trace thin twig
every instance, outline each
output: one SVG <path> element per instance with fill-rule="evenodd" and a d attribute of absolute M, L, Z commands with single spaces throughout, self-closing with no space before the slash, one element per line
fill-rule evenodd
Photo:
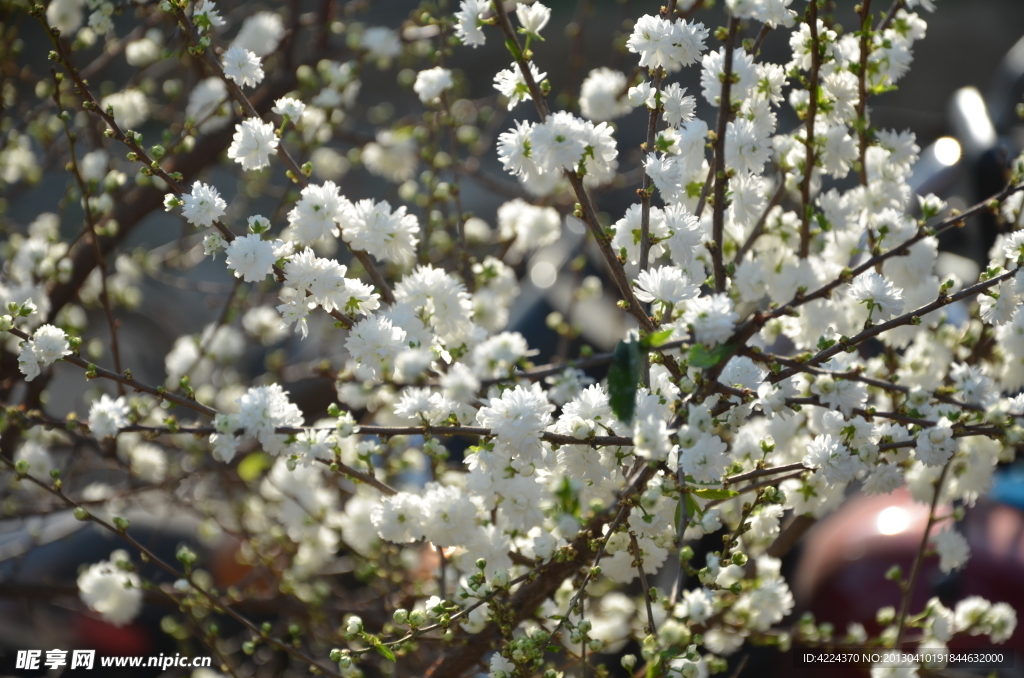
<path fill-rule="evenodd" d="M 928 518 L 912 567 L 911 573 L 903 592 L 898 618 L 896 638 L 893 647 L 899 649 L 902 643 L 905 630 L 906 620 L 912 596 L 922 565 L 930 536 L 931 529 L 936 519 L 936 511 L 944 483 L 953 459 L 952 457 L 943 467 L 935 486 L 933 497 L 930 506 Z"/>
<path fill-rule="evenodd" d="M 725 164 L 725 148 L 728 123 L 732 113 L 731 90 L 735 40 L 738 29 L 738 20 L 730 14 L 723 64 L 723 77 L 721 85 L 718 118 L 717 123 L 713 172 L 715 180 L 714 195 L 711 253 L 715 291 L 719 293 L 724 292 L 726 287 L 726 273 L 723 261 L 725 204 L 728 180 Z"/>
<path fill-rule="evenodd" d="M 810 201 L 810 185 L 816 160 L 814 148 L 815 131 L 814 127 L 817 109 L 818 93 L 818 85 L 821 63 L 821 53 L 818 42 L 817 0 L 811 0 L 808 4 L 808 18 L 807 22 L 810 32 L 810 47 L 812 62 L 810 77 L 805 143 L 806 147 L 805 164 L 801 186 L 801 220 L 799 252 L 800 259 L 806 259 L 809 254 L 811 213 L 812 209 Z"/>

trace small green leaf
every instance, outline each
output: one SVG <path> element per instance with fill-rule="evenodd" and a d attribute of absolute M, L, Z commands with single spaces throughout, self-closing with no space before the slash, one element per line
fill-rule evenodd
<path fill-rule="evenodd" d="M 730 343 L 716 345 L 716 346 L 709 350 L 703 344 L 696 344 L 692 346 L 689 352 L 688 362 L 691 366 L 701 368 L 712 368 L 735 351 L 735 345 Z"/>
<path fill-rule="evenodd" d="M 272 466 L 272 458 L 264 452 L 253 452 L 245 457 L 238 465 L 237 470 L 239 477 L 245 481 L 251 481 L 257 479 L 264 471 Z"/>
<path fill-rule="evenodd" d="M 649 350 L 662 345 L 672 336 L 673 330 L 671 329 L 667 329 L 650 334 L 640 340 L 640 347 L 645 350 Z"/>
<path fill-rule="evenodd" d="M 688 516 L 703 516 L 703 512 L 699 505 L 691 494 L 687 492 L 686 497 L 686 507 Z"/>
<path fill-rule="evenodd" d="M 738 492 L 732 490 L 716 488 L 694 488 L 691 493 L 702 498 L 712 500 L 720 500 L 729 499 L 733 497 L 738 496 Z"/>
<path fill-rule="evenodd" d="M 615 347 L 611 364 L 608 374 L 609 402 L 613 412 L 618 419 L 627 425 L 632 423 L 635 406 L 635 401 L 641 369 L 641 355 L 639 343 L 619 341 Z"/>
<path fill-rule="evenodd" d="M 383 644 L 377 636 L 366 635 L 365 638 L 381 656 L 392 662 L 396 662 L 396 658 L 392 650 Z"/>

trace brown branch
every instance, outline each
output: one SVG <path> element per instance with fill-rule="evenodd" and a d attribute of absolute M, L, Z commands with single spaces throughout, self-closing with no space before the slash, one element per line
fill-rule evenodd
<path fill-rule="evenodd" d="M 595 239 L 613 277 L 629 313 L 635 318 L 642 329 L 649 332 L 655 329 L 653 321 L 644 313 L 642 304 L 636 299 L 623 267 L 611 247 L 611 239 L 601 226 L 594 206 L 583 185 L 582 180 L 575 172 L 565 171 L 565 175 L 572 187 L 578 201 L 584 222 Z M 516 48 L 513 55 L 525 80 L 535 106 L 542 122 L 551 114 L 547 103 L 529 68 L 517 36 L 502 2 L 494 2 L 496 19 L 508 43 Z"/>
<path fill-rule="evenodd" d="M 190 586 L 210 603 L 214 611 L 222 612 L 241 624 L 251 633 L 298 660 L 327 674 L 336 678 L 343 678 L 340 674 L 308 656 L 289 642 L 284 642 L 266 633 L 234 609 L 231 603 L 225 601 L 196 583 L 191 572 L 183 572 L 168 564 L 147 547 L 131 536 L 127 530 L 122 530 L 91 513 L 86 512 L 85 519 L 95 523 L 104 529 L 121 538 L 158 567 L 176 579 L 184 579 L 189 582 Z M 86 510 L 61 491 L 29 475 L 22 476 L 18 478 L 28 481 L 64 502 L 69 508 Z M 15 472 L 14 463 L 0 456 L 0 462 Z"/>
<path fill-rule="evenodd" d="M 738 20 L 730 14 L 725 49 L 716 133 L 713 173 L 715 177 L 712 234 L 711 252 L 715 291 L 719 293 L 724 292 L 726 287 L 726 273 L 723 261 L 725 202 L 728 179 L 725 164 L 725 149 L 727 125 L 732 115 L 731 90 L 733 75 L 732 71 L 735 41 L 738 29 Z"/>
<path fill-rule="evenodd" d="M 217 77 L 223 81 L 234 99 L 241 105 L 247 116 L 262 120 L 262 116 L 237 84 L 226 75 L 221 65 L 209 49 L 203 49 L 202 53 L 207 63 Z M 391 306 L 396 302 L 388 284 L 368 253 L 351 247 L 346 241 L 346 245 L 367 272 L 379 290 L 384 301 Z M 304 173 L 282 142 L 277 145 L 277 155 L 289 170 L 289 174 L 293 181 L 303 186 L 309 185 Z M 200 40 L 197 29 L 188 16 L 180 9 L 175 13 L 193 47 L 199 48 Z"/>
<path fill-rule="evenodd" d="M 1024 182 L 1015 186 L 1008 186 L 998 193 L 964 211 L 949 217 L 930 227 L 922 227 L 917 234 L 905 242 L 883 253 L 877 254 L 851 270 L 845 271 L 834 280 L 809 293 L 802 294 L 798 292 L 789 302 L 770 311 L 758 313 L 743 323 L 729 340 L 735 343 L 744 343 L 766 323 L 771 320 L 792 313 L 794 309 L 814 300 L 829 298 L 834 290 L 866 271 L 873 268 L 892 257 L 906 254 L 913 245 L 929 237 L 937 236 L 953 227 L 962 227 L 969 216 L 989 210 L 993 201 L 999 202 L 1024 189 Z"/>
<path fill-rule="evenodd" d="M 642 552 L 639 546 L 635 532 L 630 531 L 630 550 L 633 555 L 644 594 L 648 622 L 646 630 L 646 634 L 657 634 L 657 628 L 655 623 L 650 592 L 650 588 L 643 564 Z"/>
<path fill-rule="evenodd" d="M 641 235 L 639 265 L 639 271 L 647 270 L 651 246 L 650 235 L 651 192 L 652 181 L 650 175 L 645 171 L 643 176 L 642 187 L 639 193 L 641 201 Z M 659 66 L 655 71 L 652 82 L 652 88 L 655 94 L 655 108 L 649 111 L 646 140 L 643 148 L 645 160 L 653 155 L 656 151 L 655 142 L 661 108 L 661 93 L 665 70 Z M 675 13 L 676 0 L 669 0 L 662 12 L 663 16 L 670 17 Z"/>
<path fill-rule="evenodd" d="M 915 319 L 962 299 L 974 296 L 993 286 L 1011 278 L 1016 274 L 1016 270 L 1011 270 L 968 287 L 952 295 L 945 295 L 928 304 L 883 323 L 871 327 L 848 339 L 842 339 L 831 347 L 816 354 L 803 364 L 814 366 L 826 361 L 832 357 L 873 337 L 895 328 L 912 324 Z M 789 369 L 769 377 L 769 381 L 776 383 L 796 374 L 797 370 Z"/>
<path fill-rule="evenodd" d="M 524 619 L 531 617 L 539 606 L 556 592 L 564 580 L 593 559 L 594 565 L 590 567 L 578 591 L 569 603 L 569 611 L 575 609 L 589 583 L 595 575 L 594 567 L 598 564 L 608 540 L 602 540 L 602 545 L 596 553 L 591 550 L 591 540 L 602 534 L 603 527 L 611 522 L 608 533 L 614 532 L 623 521 L 628 510 L 627 501 L 643 491 L 655 471 L 646 465 L 613 505 L 619 509 L 612 521 L 610 510 L 606 510 L 589 522 L 587 526 L 565 550 L 570 556 L 559 562 L 553 559 L 535 572 L 533 580 L 521 587 L 511 598 L 508 608 L 513 616 L 512 625 L 516 626 Z M 501 636 L 500 627 L 494 622 L 490 622 L 484 630 L 468 639 L 466 645 L 445 654 L 424 674 L 424 678 L 455 678 L 462 675 L 478 663 L 484 655 Z M 555 635 L 564 623 L 566 614 L 550 635 Z"/>
<path fill-rule="evenodd" d="M 862 187 L 867 185 L 866 153 L 868 144 L 868 125 L 866 113 L 867 94 L 866 83 L 869 53 L 869 41 L 871 29 L 871 21 L 870 12 L 871 0 L 862 0 L 860 6 L 861 34 L 859 40 L 859 46 L 860 54 L 858 76 L 858 101 L 856 109 L 859 144 L 859 177 Z"/>
<path fill-rule="evenodd" d="M 814 128 L 818 97 L 818 85 L 821 63 L 821 53 L 818 42 L 817 11 L 817 0 L 811 0 L 808 4 L 808 24 L 810 32 L 812 66 L 810 74 L 809 95 L 805 140 L 806 150 L 804 173 L 801 188 L 801 221 L 799 255 L 801 259 L 806 259 L 809 253 L 811 205 L 810 200 L 810 184 L 815 164 L 814 141 L 815 132 Z"/>
<path fill-rule="evenodd" d="M 939 477 L 936 482 L 927 522 L 913 562 L 911 573 L 903 591 L 897 625 L 897 631 L 894 648 L 899 649 L 903 640 L 905 629 L 906 620 L 913 592 L 921 569 L 930 535 L 931 529 L 936 519 L 936 511 L 944 483 L 953 459 L 952 457 L 943 467 Z"/>

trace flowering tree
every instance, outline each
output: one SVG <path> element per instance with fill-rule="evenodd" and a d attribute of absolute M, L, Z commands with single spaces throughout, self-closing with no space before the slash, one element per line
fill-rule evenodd
<path fill-rule="evenodd" d="M 37 99 L 5 84 L 5 107 L 22 107 L 25 122 L 6 125 L 0 177 L 10 193 L 39 179 L 41 151 L 71 174 L 58 214 L 48 200 L 25 227 L 15 219 L 3 249 L 3 455 L 17 515 L 65 509 L 121 537 L 124 549 L 80 572 L 81 604 L 116 626 L 137 616 L 145 591 L 173 605 L 176 623 L 218 658 L 223 673 L 249 675 L 262 645 L 294 667 L 350 677 L 369 670 L 450 678 L 488 669 L 491 677 L 585 675 L 634 640 L 638 649 L 615 660 L 637 676 L 702 676 L 721 671 L 743 645 L 820 641 L 817 627 L 788 619 L 795 603 L 778 560 L 814 521 L 837 509 L 851 492 L 886 495 L 904 486 L 931 511 L 912 572 L 895 573 L 904 595 L 876 638 L 854 628 L 845 642 L 903 645 L 942 646 L 958 633 L 1007 640 L 1017 623 L 1014 609 L 978 599 L 910 608 L 922 559 L 937 550 L 944 572 L 962 566 L 970 554 L 948 502 L 974 503 L 1021 441 L 1024 397 L 1022 158 L 992 199 L 958 213 L 934 195 L 915 196 L 907 182 L 919 152 L 913 134 L 874 127 L 868 99 L 892 89 L 908 70 L 931 0 L 898 0 L 887 9 L 862 0 L 857 31 L 843 33 L 818 1 L 728 0 L 725 27 L 705 27 L 699 1 L 641 7 L 619 43 L 628 72 L 594 67 L 553 109 L 547 65 L 533 59 L 552 14 L 541 2 L 427 2 L 389 27 L 360 24 L 361 2 L 290 3 L 279 12 L 165 0 L 158 4 L 52 0 L 48 4 L 12 3 L 23 20 L 7 30 L 41 38 L 6 44 L 8 63 L 38 52 L 46 35 L 52 72 L 32 74 Z M 591 352 L 538 366 L 524 336 L 506 328 L 528 255 L 559 240 L 565 223 L 586 231 L 585 249 L 631 327 L 609 354 Z M 164 382 L 136 379 L 124 349 L 136 341 L 119 323 L 138 304 L 142 275 L 182 281 L 206 254 L 232 280 L 218 320 L 200 334 L 179 336 L 164 359 Z M 184 546 L 170 563 L 137 539 L 125 512 L 138 499 L 151 496 L 204 519 L 201 530 L 231 540 L 250 575 L 229 588 L 212 580 L 201 555 Z M 990 209 L 1005 225 L 977 281 L 936 275 L 937 236 Z M 450 57 L 490 41 L 504 42 L 510 55 L 489 96 L 474 101 Z M 360 83 L 396 73 L 423 108 L 389 125 L 386 110 L 359 106 Z M 49 408 L 46 385 L 58 374 L 93 380 L 80 412 Z M 337 396 L 300 409 L 282 385 L 291 373 L 333 380 Z M 390 201 L 346 193 L 338 180 L 357 165 L 395 185 Z M 647 126 L 637 165 L 620 151 L 615 121 L 640 107 Z M 463 208 L 463 190 L 470 182 L 503 196 L 495 229 Z M 146 251 L 125 252 L 127 236 L 162 206 L 175 220 Z M 608 186 L 635 188 L 635 204 L 608 219 L 597 210 Z M 761 60 L 763 40 L 788 30 L 789 63 Z M 104 93 L 92 82 L 123 59 L 137 71 Z M 269 598 L 276 606 L 272 621 L 255 622 L 243 604 Z M 242 362 L 246 341 L 269 347 L 262 371 Z M 146 581 L 132 562 L 154 561 L 175 583 Z M 692 542 L 709 533 L 722 536 L 719 549 L 695 558 Z M 89 483 L 89 470 L 127 470 L 117 485 Z M 362 583 L 356 590 L 338 585 L 340 555 Z M 601 280 L 576 276 L 576 299 L 599 293 Z M 554 319 L 566 347 L 576 345 L 572 319 Z M 699 70 L 700 90 L 690 93 L 674 79 Z M 269 217 L 249 208 L 262 195 L 278 200 Z M 509 177 L 488 174 L 486 160 L 497 158 Z M 778 130 L 782 108 L 801 122 Z M 622 593 L 638 579 L 638 598 Z"/>

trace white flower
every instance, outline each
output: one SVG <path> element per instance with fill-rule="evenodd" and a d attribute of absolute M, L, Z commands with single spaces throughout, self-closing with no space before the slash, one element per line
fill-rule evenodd
<path fill-rule="evenodd" d="M 532 143 L 531 138 L 534 127 L 532 123 L 520 120 L 516 122 L 516 127 L 499 135 L 498 142 L 498 155 L 505 170 L 514 175 L 525 175 L 538 171 L 536 164 L 532 158 Z"/>
<path fill-rule="evenodd" d="M 297 122 L 301 119 L 306 107 L 304 103 L 297 99 L 289 97 L 284 97 L 276 100 L 272 111 L 277 114 L 289 118 L 292 122 Z"/>
<path fill-rule="evenodd" d="M 882 319 L 901 314 L 904 305 L 902 290 L 896 289 L 891 282 L 874 270 L 870 270 L 860 274 L 850 285 L 850 295 L 852 299 L 865 304 L 872 313 L 877 309 Z"/>
<path fill-rule="evenodd" d="M 454 546 L 464 543 L 467 535 L 474 531 L 477 511 L 475 506 L 467 494 L 457 487 L 444 487 L 437 485 L 432 486 L 428 484 L 428 489 L 422 501 L 425 517 L 423 524 L 424 538 L 439 546 Z"/>
<path fill-rule="evenodd" d="M 342 197 L 336 183 L 327 181 L 320 185 L 310 184 L 302 189 L 299 200 L 289 212 L 287 216 L 295 240 L 300 243 L 309 243 L 333 234 L 337 235 L 337 226 L 350 206 L 349 200 Z"/>
<path fill-rule="evenodd" d="M 285 31 L 285 27 L 280 15 L 271 11 L 261 11 L 247 18 L 231 44 L 232 47 L 244 48 L 259 57 L 264 57 L 272 53 L 277 49 Z"/>
<path fill-rule="evenodd" d="M 863 486 L 863 491 L 867 494 L 888 494 L 903 485 L 903 474 L 898 466 L 890 464 L 878 464 L 871 472 L 864 481 Z"/>
<path fill-rule="evenodd" d="M 50 483 L 50 470 L 56 467 L 53 459 L 48 450 L 42 444 L 29 440 L 20 446 L 14 456 L 14 463 L 25 461 L 28 465 L 28 475 L 39 480 Z"/>
<path fill-rule="evenodd" d="M 219 12 L 216 8 L 216 3 L 209 0 L 204 0 L 201 5 L 196 6 L 193 13 L 193 21 L 196 25 L 199 32 L 204 33 L 210 29 L 225 25 L 225 20 L 220 16 Z"/>
<path fill-rule="evenodd" d="M 953 433 L 951 423 L 947 418 L 941 417 L 936 426 L 923 429 L 918 435 L 913 456 L 928 466 L 938 467 L 945 465 L 957 448 L 957 440 L 952 437 Z"/>
<path fill-rule="evenodd" d="M 714 612 L 714 596 L 712 592 L 704 588 L 699 588 L 683 592 L 683 599 L 680 605 L 679 616 L 685 617 L 690 621 L 696 624 L 701 624 L 708 620 Z"/>
<path fill-rule="evenodd" d="M 829 484 L 840 484 L 852 480 L 857 470 L 857 461 L 848 448 L 839 439 L 833 439 L 831 435 L 819 435 L 807 446 L 807 453 L 803 459 L 803 465 L 817 468 L 817 472 L 822 474 Z"/>
<path fill-rule="evenodd" d="M 105 111 L 112 109 L 116 124 L 123 130 L 133 128 L 143 123 L 149 118 L 150 110 L 148 99 L 140 90 L 133 88 L 128 88 L 104 97 L 100 102 L 100 108 Z"/>
<path fill-rule="evenodd" d="M 732 300 L 725 293 L 699 297 L 687 304 L 683 317 L 683 323 L 693 327 L 694 338 L 700 343 L 710 346 L 725 342 L 732 334 L 738 315 L 734 309 Z"/>
<path fill-rule="evenodd" d="M 636 298 L 644 302 L 660 302 L 665 304 L 669 307 L 684 301 L 697 298 L 700 291 L 698 287 L 692 283 L 679 268 L 672 266 L 664 266 L 640 271 L 637 281 Z"/>
<path fill-rule="evenodd" d="M 167 466 L 167 460 L 163 449 L 152 444 L 146 443 L 139 443 L 132 446 L 128 452 L 131 473 L 146 483 L 157 484 L 163 482 L 166 476 Z"/>
<path fill-rule="evenodd" d="M 105 35 L 113 30 L 113 21 L 110 14 L 103 11 L 101 5 L 101 9 L 98 9 L 89 15 L 89 26 L 96 35 Z"/>
<path fill-rule="evenodd" d="M 269 166 L 269 155 L 277 150 L 278 140 L 272 124 L 263 122 L 258 118 L 247 118 L 236 126 L 233 141 L 227 152 L 228 158 L 236 160 L 244 170 L 256 170 Z"/>
<path fill-rule="evenodd" d="M 512 110 L 519 102 L 533 99 L 522 71 L 518 62 L 514 62 L 509 69 L 500 70 L 494 77 L 495 88 L 508 100 L 508 110 Z M 541 72 L 531 60 L 528 65 L 534 83 L 538 84 L 546 77 L 546 73 Z"/>
<path fill-rule="evenodd" d="M 223 55 L 222 62 L 225 75 L 239 86 L 254 86 L 263 81 L 264 73 L 261 64 L 260 58 L 250 51 L 241 47 L 232 46 Z"/>
<path fill-rule="evenodd" d="M 60 30 L 62 34 L 72 35 L 81 25 L 83 18 L 82 8 L 85 0 L 53 0 L 46 5 L 46 20 L 49 25 Z"/>
<path fill-rule="evenodd" d="M 180 197 L 183 203 L 182 214 L 191 224 L 201 227 L 209 227 L 226 212 L 226 204 L 215 187 L 196 181 L 192 187 L 191 193 Z"/>
<path fill-rule="evenodd" d="M 717 436 L 702 434 L 691 447 L 681 450 L 679 454 L 679 464 L 684 473 L 693 477 L 697 483 L 718 482 L 721 478 L 722 472 L 728 461 L 728 457 L 726 453 L 727 445 Z"/>
<path fill-rule="evenodd" d="M 409 543 L 423 538 L 423 528 L 426 517 L 423 499 L 417 495 L 404 492 L 385 498 L 371 510 L 371 520 L 380 537 L 386 541 L 397 543 Z"/>
<path fill-rule="evenodd" d="M 520 258 L 525 252 L 556 243 L 561 234 L 561 219 L 557 211 L 551 207 L 537 207 L 517 198 L 499 207 L 497 213 L 499 236 L 502 241 L 513 240 L 510 252 L 514 253 L 513 260 Z"/>
<path fill-rule="evenodd" d="M 623 95 L 627 82 L 625 74 L 618 71 L 602 67 L 591 71 L 582 83 L 579 102 L 582 115 L 587 118 L 596 122 L 613 120 L 629 113 L 631 109 L 630 102 Z"/>
<path fill-rule="evenodd" d="M 109 560 L 93 564 L 80 574 L 77 580 L 77 584 L 82 601 L 92 610 L 100 614 L 103 619 L 117 627 L 121 627 L 133 620 L 141 612 L 142 602 L 142 583 L 137 574 L 120 569 L 116 563 L 129 559 L 125 551 L 114 551 Z"/>
<path fill-rule="evenodd" d="M 534 388 L 528 389 L 519 384 L 513 389 L 505 390 L 500 397 L 490 399 L 488 405 L 480 409 L 477 415 L 479 425 L 487 427 L 507 449 L 525 465 L 540 461 L 541 447 L 541 434 L 551 420 L 551 412 L 555 409 L 538 385 L 534 384 Z"/>
<path fill-rule="evenodd" d="M 128 426 L 128 417 L 130 410 L 123 396 L 113 399 L 104 393 L 100 398 L 92 403 L 89 414 L 89 429 L 96 438 L 114 437 L 120 429 Z"/>
<path fill-rule="evenodd" d="M 369 52 L 370 56 L 377 60 L 389 60 L 400 55 L 402 47 L 400 37 L 396 31 L 386 27 L 374 26 L 364 30 L 360 40 L 361 47 Z"/>
<path fill-rule="evenodd" d="M 416 142 L 407 134 L 397 133 L 390 130 L 380 130 L 376 136 L 376 141 L 371 142 L 364 147 L 361 158 L 368 171 L 396 183 L 400 183 L 409 179 L 415 174 L 418 159 Z"/>
<path fill-rule="evenodd" d="M 844 415 L 849 416 L 853 413 L 853 410 L 863 405 L 867 397 L 867 389 L 863 383 L 845 379 L 838 379 L 826 374 L 816 377 L 810 388 L 811 392 L 819 396 L 819 400 L 829 408 L 841 411 Z"/>
<path fill-rule="evenodd" d="M 627 42 L 629 51 L 640 55 L 640 66 L 651 68 L 663 67 L 670 71 L 675 71 L 683 67 L 697 62 L 705 47 L 704 42 L 708 35 L 708 31 L 702 23 L 689 24 L 682 20 L 673 22 L 658 16 L 644 15 L 637 21 Z"/>
<path fill-rule="evenodd" d="M 407 213 L 405 206 L 400 206 L 392 212 L 390 204 L 386 201 L 376 203 L 368 198 L 352 204 L 350 208 L 344 211 L 340 220 L 342 236 L 353 248 L 366 251 L 379 260 L 386 260 L 405 265 L 414 262 L 420 227 L 415 215 Z"/>
<path fill-rule="evenodd" d="M 228 268 L 234 270 L 235 277 L 240 277 L 246 282 L 259 282 L 272 272 L 273 266 L 276 260 L 273 243 L 261 239 L 260 234 L 250 234 L 245 236 L 237 237 L 226 247 L 226 264 Z"/>
<path fill-rule="evenodd" d="M 496 651 L 491 657 L 489 663 L 489 669 L 488 678 L 513 678 L 516 673 L 516 665 L 508 659 L 504 657 Z"/>
<path fill-rule="evenodd" d="M 200 81 L 192 88 L 185 111 L 186 117 L 197 123 L 200 133 L 208 133 L 221 129 L 230 122 L 229 110 L 224 105 L 228 99 L 227 86 L 220 77 L 211 77 Z"/>
<path fill-rule="evenodd" d="M 490 0 L 462 0 L 459 11 L 454 14 L 457 20 L 455 29 L 457 37 L 465 44 L 476 47 L 485 44 L 485 36 L 480 23 L 481 15 L 490 8 Z"/>
<path fill-rule="evenodd" d="M 730 168 L 734 168 L 737 172 L 759 174 L 770 157 L 771 153 L 770 144 L 760 136 L 756 127 L 752 121 L 743 118 L 739 118 L 727 124 L 725 161 Z"/>
<path fill-rule="evenodd" d="M 695 112 L 696 102 L 694 96 L 685 96 L 686 88 L 681 87 L 676 83 L 672 83 L 661 92 L 661 99 L 664 111 L 663 118 L 670 127 L 677 127 L 681 124 L 692 120 Z"/>
<path fill-rule="evenodd" d="M 581 159 L 586 146 L 582 136 L 583 130 L 582 122 L 566 111 L 559 111 L 549 116 L 545 122 L 535 125 L 531 136 L 532 144 L 532 157 L 539 167 L 547 171 L 568 170 L 575 170 Z"/>
<path fill-rule="evenodd" d="M 951 526 L 932 536 L 931 540 L 940 558 L 940 568 L 944 573 L 948 573 L 954 569 L 959 569 L 966 563 L 970 556 L 971 550 L 964 536 Z"/>
<path fill-rule="evenodd" d="M 345 343 L 346 348 L 356 363 L 356 375 L 364 379 L 374 379 L 382 377 L 385 372 L 393 367 L 395 358 L 405 346 L 406 332 L 400 328 L 394 326 L 390 320 L 382 315 L 374 315 L 366 318 L 353 326 Z"/>
<path fill-rule="evenodd" d="M 257 438 L 265 450 L 272 454 L 279 454 L 285 450 L 286 435 L 276 433 L 276 427 L 300 427 L 303 423 L 303 416 L 298 407 L 290 402 L 281 385 L 275 383 L 267 386 L 251 387 L 237 401 L 239 412 L 233 418 L 237 426 L 230 427 L 231 432 L 235 428 L 243 428 L 248 436 Z"/>
<path fill-rule="evenodd" d="M 440 67 L 420 71 L 417 75 L 413 88 L 423 103 L 428 104 L 434 102 L 439 98 L 443 91 L 452 87 L 453 83 L 450 70 Z"/>
<path fill-rule="evenodd" d="M 18 358 L 19 369 L 25 376 L 25 381 L 30 381 L 40 374 L 41 367 L 45 367 L 64 356 L 72 353 L 67 337 L 64 331 L 50 324 L 46 324 L 37 328 L 30 339 L 22 345 Z"/>
<path fill-rule="evenodd" d="M 540 32 L 548 22 L 552 11 L 547 7 L 539 2 L 531 4 L 519 3 L 516 8 L 516 15 L 522 27 L 526 33 L 535 36 L 539 36 Z"/>
<path fill-rule="evenodd" d="M 145 67 L 159 60 L 161 56 L 161 47 L 163 36 L 160 29 L 150 29 L 143 38 L 128 43 L 125 47 L 125 57 L 130 66 Z"/>

